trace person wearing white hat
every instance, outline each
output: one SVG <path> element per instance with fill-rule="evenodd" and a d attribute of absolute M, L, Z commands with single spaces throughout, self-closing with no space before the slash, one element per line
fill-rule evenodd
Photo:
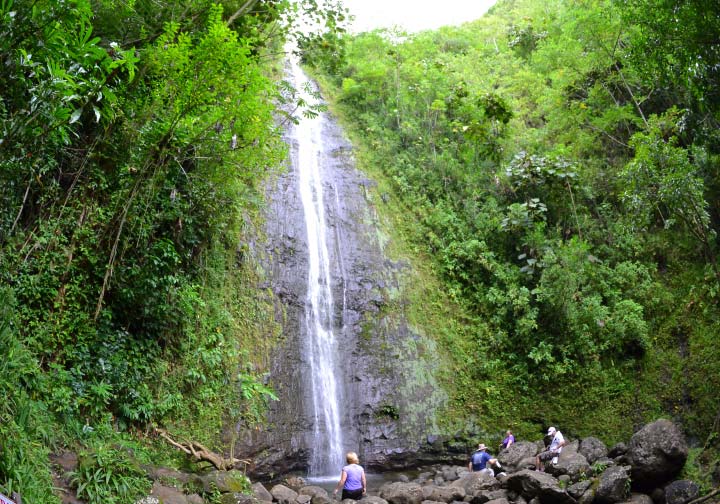
<path fill-rule="evenodd" d="M 551 425 L 548 430 L 547 435 L 553 437 L 547 449 L 536 456 L 536 470 L 540 471 L 544 471 L 544 462 L 551 460 L 555 460 L 560 455 L 562 448 L 566 443 L 561 432 Z"/>
<path fill-rule="evenodd" d="M 494 475 L 493 470 L 488 465 L 500 467 L 500 465 L 496 458 L 494 458 L 486 451 L 487 447 L 482 443 L 480 443 L 477 450 L 472 455 L 469 463 L 468 464 L 468 469 L 474 472 L 482 472 Z"/>

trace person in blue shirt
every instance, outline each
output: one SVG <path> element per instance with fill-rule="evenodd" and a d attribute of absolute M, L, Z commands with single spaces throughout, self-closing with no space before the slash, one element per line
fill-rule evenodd
<path fill-rule="evenodd" d="M 487 449 L 483 443 L 480 443 L 477 450 L 472 455 L 467 468 L 474 472 L 483 472 L 494 476 L 494 472 L 488 466 L 487 464 L 499 466 L 498 460 L 494 458 L 486 451 Z"/>

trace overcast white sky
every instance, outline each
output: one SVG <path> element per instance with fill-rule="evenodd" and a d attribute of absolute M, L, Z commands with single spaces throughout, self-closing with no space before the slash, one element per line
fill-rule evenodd
<path fill-rule="evenodd" d="M 357 17 L 350 30 L 354 32 L 366 31 L 378 28 L 389 28 L 397 24 L 410 32 L 415 32 L 427 29 L 433 29 L 446 25 L 454 25 L 480 18 L 495 2 L 495 0 L 343 0 L 344 5 Z"/>

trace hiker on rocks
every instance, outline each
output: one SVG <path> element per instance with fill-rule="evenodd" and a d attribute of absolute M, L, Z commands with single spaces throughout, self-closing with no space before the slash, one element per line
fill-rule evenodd
<path fill-rule="evenodd" d="M 494 471 L 487 464 L 499 466 L 499 463 L 497 459 L 492 457 L 486 450 L 487 450 L 486 446 L 482 443 L 480 443 L 477 450 L 472 455 L 468 467 L 471 471 L 494 475 Z"/>
<path fill-rule="evenodd" d="M 347 452 L 346 457 L 347 465 L 342 468 L 340 480 L 333 493 L 334 497 L 342 487 L 342 500 L 348 499 L 359 500 L 366 494 L 366 478 L 364 469 L 359 464 L 358 455 L 354 452 Z"/>
<path fill-rule="evenodd" d="M 562 448 L 566 443 L 561 432 L 554 427 L 550 426 L 548 430 L 547 435 L 551 437 L 550 443 L 546 450 L 540 453 L 536 457 L 536 470 L 540 471 L 544 471 L 544 463 L 548 461 L 553 460 L 560 455 Z"/>
<path fill-rule="evenodd" d="M 510 447 L 515 442 L 515 438 L 511 430 L 507 430 L 506 435 L 506 436 L 500 445 L 500 451 L 501 451 Z"/>

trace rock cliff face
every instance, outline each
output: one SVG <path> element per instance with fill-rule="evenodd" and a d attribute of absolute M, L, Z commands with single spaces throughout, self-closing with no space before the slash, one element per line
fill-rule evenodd
<path fill-rule="evenodd" d="M 433 342 L 407 323 L 404 312 L 403 286 L 412 281 L 410 268 L 405 262 L 387 259 L 383 251 L 388 239 L 380 230 L 377 220 L 372 193 L 373 183 L 355 168 L 351 148 L 338 126 L 329 116 L 323 120 L 321 155 L 324 203 L 332 278 L 334 333 L 339 342 L 339 374 L 337 381 L 343 398 L 341 424 L 346 450 L 356 450 L 365 466 L 402 467 L 423 460 L 431 461 L 439 439 L 429 435 L 434 431 L 434 413 L 446 400 L 435 380 L 435 373 L 440 364 Z M 280 400 L 272 404 L 266 430 L 245 434 L 236 445 L 236 453 L 254 460 L 252 474 L 262 476 L 306 469 L 312 448 L 312 398 L 303 321 L 307 290 L 308 248 L 302 203 L 298 188 L 298 167 L 292 162 L 299 146 L 289 134 L 290 160 L 288 170 L 269 187 L 264 240 L 258 240 L 254 252 L 267 274 L 268 283 L 259 287 L 272 290 L 276 306 L 275 318 L 282 326 L 282 336 L 273 359 L 270 381 Z"/>

